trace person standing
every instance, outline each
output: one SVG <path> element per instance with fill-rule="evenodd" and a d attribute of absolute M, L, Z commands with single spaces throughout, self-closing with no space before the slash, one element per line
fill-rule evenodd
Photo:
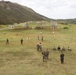
<path fill-rule="evenodd" d="M 62 65 L 64 62 L 64 54 L 62 53 L 60 55 L 60 59 Z"/>
<path fill-rule="evenodd" d="M 38 36 L 38 41 L 39 39 L 39 34 Z"/>
<path fill-rule="evenodd" d="M 43 44 L 39 43 L 39 50 L 42 51 L 42 45 Z"/>
<path fill-rule="evenodd" d="M 9 44 L 9 41 L 7 37 L 6 42 L 6 44 Z"/>
<path fill-rule="evenodd" d="M 23 39 L 21 39 L 21 45 L 23 45 Z"/>
<path fill-rule="evenodd" d="M 43 35 L 41 39 L 43 42 L 44 37 L 43 39 Z"/>
<path fill-rule="evenodd" d="M 49 53 L 48 48 L 45 53 L 46 59 L 48 59 L 49 55 Z"/>
<path fill-rule="evenodd" d="M 43 62 L 47 61 L 46 60 L 46 52 L 44 51 L 42 52 L 43 58 Z"/>
<path fill-rule="evenodd" d="M 39 42 L 37 45 L 37 51 L 39 51 L 40 45 L 39 47 Z"/>

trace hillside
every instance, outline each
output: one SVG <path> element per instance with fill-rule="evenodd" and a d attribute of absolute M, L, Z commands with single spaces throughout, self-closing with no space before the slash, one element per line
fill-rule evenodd
<path fill-rule="evenodd" d="M 76 19 L 58 19 L 57 21 L 62 24 L 76 24 Z"/>
<path fill-rule="evenodd" d="M 20 5 L 16 3 L 13 3 L 9 1 L 0 1 L 0 24 L 8 24 L 19 23 L 29 21 L 35 21 L 42 20 L 46 20 L 49 19 L 37 13 L 33 10 L 25 6 Z"/>

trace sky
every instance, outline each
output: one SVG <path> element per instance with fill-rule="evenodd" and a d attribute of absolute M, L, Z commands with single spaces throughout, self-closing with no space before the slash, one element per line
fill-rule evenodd
<path fill-rule="evenodd" d="M 26 6 L 33 9 L 34 11 L 49 18 L 56 19 L 69 19 L 76 18 L 76 0 L 6 0 L 4 1 L 9 1 L 21 4 L 22 5 Z"/>

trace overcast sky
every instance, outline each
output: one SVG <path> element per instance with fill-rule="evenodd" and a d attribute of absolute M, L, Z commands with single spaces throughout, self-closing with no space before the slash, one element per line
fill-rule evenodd
<path fill-rule="evenodd" d="M 76 18 L 76 0 L 4 0 L 7 1 L 15 2 L 20 4 L 31 8 L 38 13 L 50 18 L 57 19 L 65 19 L 72 18 Z"/>

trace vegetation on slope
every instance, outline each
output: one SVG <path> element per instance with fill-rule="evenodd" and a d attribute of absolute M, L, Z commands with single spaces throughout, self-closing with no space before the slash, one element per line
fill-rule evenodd
<path fill-rule="evenodd" d="M 49 19 L 37 13 L 31 9 L 25 6 L 20 5 L 16 3 L 14 3 L 7 1 L 0 1 L 0 24 L 8 24 L 19 23 L 29 21 L 33 21 L 44 20 Z"/>

